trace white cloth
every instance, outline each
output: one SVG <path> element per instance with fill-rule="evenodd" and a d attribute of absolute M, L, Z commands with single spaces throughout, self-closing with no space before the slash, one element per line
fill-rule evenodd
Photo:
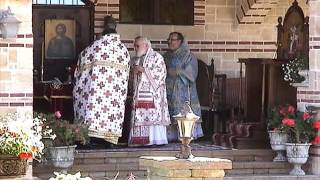
<path fill-rule="evenodd" d="M 82 51 L 80 55 L 77 68 L 75 72 L 75 85 L 73 90 L 74 102 L 74 107 L 75 119 L 82 120 L 89 125 L 89 136 L 94 137 L 101 138 L 112 143 L 116 144 L 119 138 L 122 134 L 122 124 L 124 119 L 125 103 L 127 92 L 127 87 L 129 72 L 129 64 L 130 58 L 126 47 L 121 43 L 119 34 L 110 34 L 104 36 Z"/>

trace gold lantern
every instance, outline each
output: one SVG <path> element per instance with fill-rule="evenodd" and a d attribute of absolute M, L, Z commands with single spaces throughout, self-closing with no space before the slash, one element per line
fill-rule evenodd
<path fill-rule="evenodd" d="M 186 159 L 192 158 L 194 157 L 191 152 L 191 148 L 190 145 L 189 145 L 192 139 L 192 134 L 194 127 L 195 122 L 200 118 L 200 117 L 196 115 L 193 113 L 189 102 L 186 102 L 185 107 L 183 114 L 174 115 L 173 118 L 177 121 L 180 138 L 180 139 L 182 143 L 181 147 L 181 151 L 176 155 L 177 158 Z"/>

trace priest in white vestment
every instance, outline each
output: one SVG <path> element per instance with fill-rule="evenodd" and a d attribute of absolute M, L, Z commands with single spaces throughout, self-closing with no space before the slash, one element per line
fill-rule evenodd
<path fill-rule="evenodd" d="M 100 39 L 95 41 L 88 47 L 82 51 L 79 57 L 77 68 L 75 72 L 75 85 L 73 90 L 75 119 L 82 120 L 89 125 L 89 136 L 95 138 L 103 139 L 108 142 L 115 144 L 117 144 L 119 138 L 122 134 L 122 125 L 124 120 L 125 102 L 126 98 L 129 73 L 129 65 L 130 57 L 127 49 L 120 40 L 120 35 L 116 33 L 114 25 L 112 28 L 106 29 Z"/>
<path fill-rule="evenodd" d="M 166 71 L 166 66 L 163 57 L 152 49 L 150 41 L 143 37 L 136 37 L 134 44 L 136 55 L 130 62 L 133 74 L 133 87 L 134 91 L 133 102 L 133 108 L 129 141 L 129 146 L 158 145 L 168 144 L 166 128 L 170 123 L 170 119 L 167 102 L 165 81 L 167 72 Z"/>

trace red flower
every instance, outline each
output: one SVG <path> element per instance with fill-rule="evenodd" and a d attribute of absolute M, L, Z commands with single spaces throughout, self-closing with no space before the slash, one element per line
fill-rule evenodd
<path fill-rule="evenodd" d="M 31 158 L 32 158 L 32 153 L 28 152 L 23 152 L 19 154 L 19 158 L 23 160 L 25 160 Z"/>
<path fill-rule="evenodd" d="M 290 113 L 294 113 L 295 109 L 293 106 L 289 105 L 288 108 L 288 112 Z"/>
<path fill-rule="evenodd" d="M 60 111 L 56 111 L 55 114 L 56 118 L 60 119 L 61 117 L 62 116 Z"/>
<path fill-rule="evenodd" d="M 313 122 L 313 128 L 318 129 L 320 129 L 320 120 L 316 120 L 318 121 Z"/>
<path fill-rule="evenodd" d="M 286 126 L 293 127 L 295 126 L 295 120 L 293 119 L 288 118 L 284 118 L 282 121 L 282 124 Z"/>
<path fill-rule="evenodd" d="M 279 113 L 283 115 L 284 116 L 286 116 L 286 111 L 284 107 L 280 108 L 280 109 Z"/>
<path fill-rule="evenodd" d="M 308 112 L 304 112 L 303 115 L 303 120 L 306 120 L 310 118 L 311 116 Z"/>
<path fill-rule="evenodd" d="M 320 144 L 320 136 L 319 135 L 315 137 L 315 139 L 310 143 L 315 144 Z"/>

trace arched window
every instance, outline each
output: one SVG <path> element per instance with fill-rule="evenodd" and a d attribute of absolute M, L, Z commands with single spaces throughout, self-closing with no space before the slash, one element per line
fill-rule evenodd
<path fill-rule="evenodd" d="M 81 0 L 33 0 L 33 4 L 42 5 L 85 5 L 85 3 Z"/>

